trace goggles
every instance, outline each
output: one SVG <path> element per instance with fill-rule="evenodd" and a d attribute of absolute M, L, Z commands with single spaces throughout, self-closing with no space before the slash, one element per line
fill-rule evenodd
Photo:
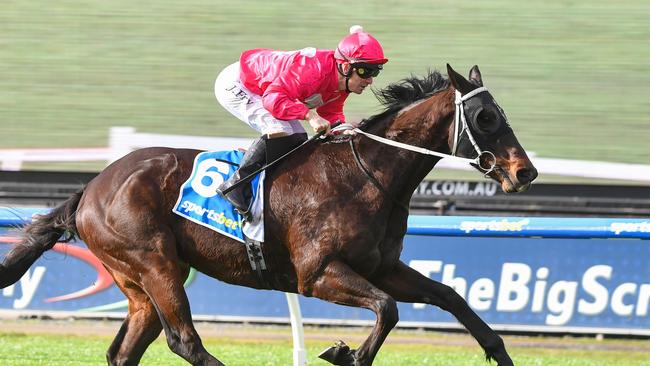
<path fill-rule="evenodd" d="M 353 64 L 352 67 L 360 78 L 365 79 L 378 76 L 383 67 L 381 64 Z"/>

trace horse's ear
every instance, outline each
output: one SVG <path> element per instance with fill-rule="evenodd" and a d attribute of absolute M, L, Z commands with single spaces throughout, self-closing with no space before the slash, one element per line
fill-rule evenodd
<path fill-rule="evenodd" d="M 471 69 L 469 75 L 469 81 L 474 84 L 480 87 L 484 86 L 483 85 L 482 78 L 478 65 L 474 65 Z"/>
<path fill-rule="evenodd" d="M 475 86 L 468 81 L 461 75 L 456 72 L 448 63 L 447 65 L 447 70 L 450 81 L 454 88 L 464 95 L 465 94 L 476 88 Z"/>

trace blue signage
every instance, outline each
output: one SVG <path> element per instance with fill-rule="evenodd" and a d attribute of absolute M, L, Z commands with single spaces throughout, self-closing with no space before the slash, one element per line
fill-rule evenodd
<path fill-rule="evenodd" d="M 511 238 L 479 238 L 408 236 L 402 258 L 409 265 L 428 277 L 453 287 L 485 321 L 497 324 L 650 329 L 649 305 L 650 295 L 650 241 L 638 240 Z M 421 321 L 444 321 L 445 316 L 435 309 L 415 306 L 405 311 L 400 311 L 400 318 Z"/>
<path fill-rule="evenodd" d="M 648 237 L 648 221 L 625 219 L 559 219 L 468 217 L 411 217 L 409 224 L 409 233 L 405 238 L 402 260 L 425 276 L 453 287 L 487 323 L 515 328 L 519 326 L 550 327 L 554 329 L 608 329 L 610 333 L 650 333 L 650 240 L 640 239 Z M 123 296 L 83 244 L 79 243 L 68 246 L 60 244 L 40 258 L 19 282 L 3 290 L 0 302 L 0 309 L 87 311 L 124 311 L 126 303 Z M 261 291 L 225 284 L 198 273 L 188 281 L 187 290 L 194 315 L 269 317 L 288 317 L 285 294 L 272 291 Z M 374 320 L 374 314 L 367 310 L 334 305 L 312 298 L 301 298 L 301 310 L 305 319 L 348 320 Z M 435 307 L 421 304 L 399 304 L 400 321 L 422 324 L 457 323 L 451 315 Z M 16 238 L 18 234 L 15 228 L 0 228 L 0 255 L 4 255 Z"/>
<path fill-rule="evenodd" d="M 565 238 L 627 238 L 650 239 L 650 219 L 604 218 L 574 218 L 486 217 L 464 216 L 410 216 L 408 224 L 408 234 L 421 235 L 453 236 L 524 237 Z"/>

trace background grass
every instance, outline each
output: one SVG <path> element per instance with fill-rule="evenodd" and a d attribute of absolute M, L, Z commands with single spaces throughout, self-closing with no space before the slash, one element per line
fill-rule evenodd
<path fill-rule="evenodd" d="M 81 365 L 102 365 L 106 363 L 104 354 L 111 341 L 111 337 L 101 336 L 82 336 L 43 334 L 0 333 L 0 364 L 7 366 L 26 366 L 47 365 L 58 366 Z M 611 342 L 590 340 L 571 340 L 567 343 L 578 344 L 582 346 L 573 350 L 567 344 L 567 349 L 549 348 L 544 347 L 545 339 L 533 338 L 525 338 L 536 343 L 519 346 L 509 346 L 509 351 L 516 365 L 573 366 L 645 366 L 650 365 L 647 351 L 613 350 L 607 348 Z M 445 365 L 466 366 L 488 365 L 478 345 L 467 346 L 419 344 L 385 344 L 373 364 L 379 366 L 409 366 L 418 365 L 441 366 Z M 286 340 L 259 339 L 254 336 L 248 339 L 230 339 L 226 338 L 204 338 L 204 344 L 209 351 L 227 365 L 231 366 L 292 365 L 292 344 Z M 141 362 L 142 366 L 187 365 L 182 359 L 171 352 L 163 339 L 159 338 L 146 352 Z M 317 358 L 317 354 L 333 342 L 310 341 L 307 335 L 308 364 L 325 366 L 330 364 Z M 641 341 L 613 341 L 619 345 L 642 345 Z M 430 337 L 439 340 L 445 335 L 437 334 Z"/>
<path fill-rule="evenodd" d="M 213 97 L 213 80 L 222 68 L 235 61 L 242 50 L 257 47 L 295 49 L 310 46 L 333 48 L 351 24 L 360 23 L 382 41 L 390 62 L 374 86 L 380 87 L 414 73 L 422 75 L 430 68 L 443 70 L 447 61 L 465 75 L 473 63 L 481 66 L 486 85 L 505 109 L 523 145 L 540 156 L 642 163 L 647 161 L 648 120 L 647 111 L 650 92 L 649 1 L 527 1 L 525 7 L 515 0 L 471 1 L 340 1 L 316 2 L 251 0 L 244 2 L 215 0 L 159 1 L 93 0 L 29 1 L 7 0 L 0 5 L 0 148 L 107 146 L 108 128 L 119 125 L 134 126 L 140 131 L 198 135 L 253 136 L 254 131 L 225 113 Z M 352 122 L 378 112 L 378 104 L 371 94 L 351 97 L 345 110 Z"/>

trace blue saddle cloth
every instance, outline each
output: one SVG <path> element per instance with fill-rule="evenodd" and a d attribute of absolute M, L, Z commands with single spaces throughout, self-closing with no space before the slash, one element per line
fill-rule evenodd
<path fill-rule="evenodd" d="M 234 206 L 217 193 L 216 188 L 237 170 L 239 163 L 243 157 L 244 153 L 237 150 L 232 151 L 208 152 L 199 153 L 196 157 L 190 178 L 182 185 L 177 203 L 171 211 L 194 222 L 209 228 L 234 239 L 244 242 L 242 227 L 244 218 L 235 211 Z M 253 201 L 258 197 L 259 173 L 250 183 L 253 188 Z"/>

